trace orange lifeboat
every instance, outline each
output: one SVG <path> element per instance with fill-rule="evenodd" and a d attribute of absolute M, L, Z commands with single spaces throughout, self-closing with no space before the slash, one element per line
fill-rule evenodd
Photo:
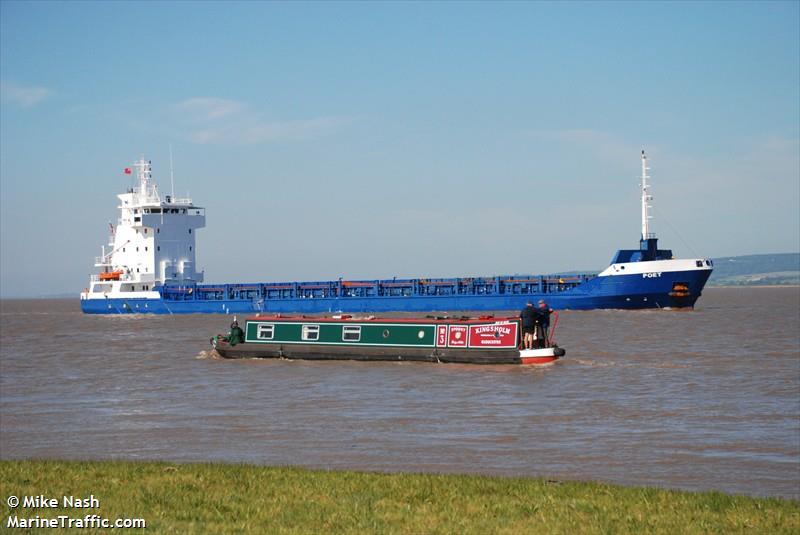
<path fill-rule="evenodd" d="M 108 272 L 104 272 L 99 274 L 99 279 L 102 281 L 115 281 L 120 280 L 120 276 L 124 273 L 120 270 L 118 271 Z"/>

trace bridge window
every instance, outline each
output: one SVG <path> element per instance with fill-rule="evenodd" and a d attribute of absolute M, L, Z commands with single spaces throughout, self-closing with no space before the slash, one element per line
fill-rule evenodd
<path fill-rule="evenodd" d="M 319 339 L 319 333 L 320 325 L 303 325 L 302 330 L 302 340 L 307 341 L 315 341 Z"/>
<path fill-rule="evenodd" d="M 269 340 L 273 339 L 274 335 L 274 324 L 258 324 L 257 331 L 257 338 L 263 340 Z"/>
<path fill-rule="evenodd" d="M 345 341 L 357 342 L 360 341 L 361 330 L 361 326 L 344 326 L 342 333 L 342 340 Z"/>

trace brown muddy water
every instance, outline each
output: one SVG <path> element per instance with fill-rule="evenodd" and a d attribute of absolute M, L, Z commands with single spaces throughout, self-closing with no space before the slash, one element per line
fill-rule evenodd
<path fill-rule="evenodd" d="M 568 351 L 565 359 L 545 368 L 411 363 L 304 362 L 265 360 L 228 361 L 208 357 L 208 337 L 226 329 L 231 318 L 217 315 L 165 316 L 89 316 L 81 314 L 77 300 L 2 301 L 0 313 L 0 458 L 127 459 L 240 462 L 363 470 L 461 472 L 538 476 L 800 498 L 800 288 L 708 288 L 694 311 L 601 311 L 561 313 L 556 339 Z"/>

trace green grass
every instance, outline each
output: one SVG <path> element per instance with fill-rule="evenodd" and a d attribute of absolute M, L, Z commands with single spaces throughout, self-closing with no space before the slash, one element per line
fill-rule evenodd
<path fill-rule="evenodd" d="M 9 515 L 55 517 L 63 513 L 77 518 L 91 512 L 110 519 L 121 517 L 146 519 L 147 529 L 115 530 L 124 533 L 473 533 L 511 534 L 532 533 L 661 533 L 665 534 L 720 533 L 800 533 L 800 501 L 734 496 L 716 492 L 697 493 L 647 488 L 633 488 L 589 482 L 553 482 L 541 479 L 455 475 L 327 471 L 232 464 L 179 464 L 146 462 L 0 461 L 0 492 L 3 512 L 1 532 L 26 532 L 6 528 Z M 7 496 L 41 495 L 60 499 L 64 495 L 87 496 L 93 493 L 100 501 L 99 509 L 55 510 L 8 508 Z M 83 534 L 94 530 L 74 530 Z"/>

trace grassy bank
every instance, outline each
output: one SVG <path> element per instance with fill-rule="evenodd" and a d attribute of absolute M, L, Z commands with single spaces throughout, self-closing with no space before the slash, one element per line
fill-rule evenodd
<path fill-rule="evenodd" d="M 3 513 L 1 531 L 7 531 L 8 517 L 56 517 L 59 513 L 81 518 L 92 513 L 108 518 L 144 518 L 147 529 L 120 530 L 124 533 L 331 533 L 617 533 L 800 533 L 800 502 L 732 496 L 715 492 L 697 493 L 574 482 L 550 482 L 539 479 L 453 475 L 338 472 L 228 464 L 179 464 L 144 462 L 1 461 L 0 474 Z M 100 502 L 98 509 L 9 509 L 8 496 L 43 495 L 61 500 L 64 495 L 87 497 L 93 494 Z"/>

